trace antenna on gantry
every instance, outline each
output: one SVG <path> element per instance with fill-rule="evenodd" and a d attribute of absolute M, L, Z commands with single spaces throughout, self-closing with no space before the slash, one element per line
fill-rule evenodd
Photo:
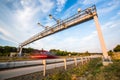
<path fill-rule="evenodd" d="M 50 27 L 48 26 L 44 26 L 38 22 L 38 24 L 37 22 L 38 26 L 40 26 L 44 28 L 46 30 Z"/>
<path fill-rule="evenodd" d="M 49 13 L 49 18 L 52 19 L 54 19 L 57 23 L 58 25 L 60 22 L 60 20 L 56 18 L 50 14 Z"/>
<path fill-rule="evenodd" d="M 81 8 L 78 8 L 77 12 L 78 11 L 79 14 L 81 12 Z"/>

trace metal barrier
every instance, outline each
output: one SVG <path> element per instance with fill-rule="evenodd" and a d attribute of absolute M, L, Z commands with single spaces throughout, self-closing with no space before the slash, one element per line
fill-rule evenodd
<path fill-rule="evenodd" d="M 40 63 L 36 66 L 29 66 L 24 68 L 23 66 L 23 68 L 19 68 L 17 67 L 16 69 L 4 70 L 0 71 L 0 80 L 2 80 L 14 77 L 28 74 L 40 71 L 43 71 L 43 76 L 46 76 L 46 73 L 48 69 L 58 68 L 60 67 L 64 67 L 65 71 L 66 70 L 68 69 L 68 65 L 72 65 L 75 64 L 73 65 L 78 66 L 78 62 L 79 64 L 80 62 L 81 66 L 90 61 L 90 59 L 101 57 L 102 56 L 88 56 L 84 57 L 80 57 L 68 58 L 56 59 L 52 60 L 54 59 L 49 60 L 51 59 L 47 60 L 49 59 L 46 60 L 46 59 L 40 61 L 38 60 L 35 62 L 36 61 L 31 62 L 33 61 L 28 61 L 25 63 L 23 61 L 23 63 L 20 61 L 19 60 L 19 65 L 20 63 L 21 62 L 21 64 L 25 64 L 24 66 L 27 64 L 28 65 L 35 63 L 36 64 L 39 62 Z M 18 64 L 16 63 L 12 62 L 8 64 L 7 67 L 10 66 L 8 67 L 18 66 Z M 0 62 L 0 66 L 1 68 L 1 64 Z M 2 65 L 6 64 L 8 63 L 5 63 Z"/>

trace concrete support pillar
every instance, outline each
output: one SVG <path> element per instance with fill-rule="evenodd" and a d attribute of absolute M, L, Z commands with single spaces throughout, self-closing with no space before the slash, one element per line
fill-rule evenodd
<path fill-rule="evenodd" d="M 21 46 L 18 54 L 18 56 L 20 56 L 22 55 L 22 48 Z"/>
<path fill-rule="evenodd" d="M 98 19 L 97 15 L 96 15 L 92 18 L 94 18 L 95 24 L 97 29 L 98 35 L 100 42 L 103 54 L 104 58 L 107 59 L 108 58 L 108 54 L 107 51 L 103 37 L 102 33 Z"/>
<path fill-rule="evenodd" d="M 64 60 L 64 65 L 65 71 L 67 69 L 66 60 L 65 58 Z"/>
<path fill-rule="evenodd" d="M 43 60 L 43 76 L 47 75 L 46 74 L 46 60 Z"/>

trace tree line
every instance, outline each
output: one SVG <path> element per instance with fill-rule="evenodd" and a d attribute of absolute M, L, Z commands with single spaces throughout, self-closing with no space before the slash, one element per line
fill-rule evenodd
<path fill-rule="evenodd" d="M 82 53 L 78 52 L 71 52 L 54 49 L 52 49 L 48 51 L 50 52 L 50 53 L 54 55 L 61 56 L 74 55 L 79 55 L 77 56 L 81 55 L 89 55 L 93 54 L 88 52 L 88 51 Z M 9 56 L 11 52 L 16 52 L 17 54 L 18 50 L 16 47 L 6 46 L 0 46 L 0 56 Z M 31 53 L 36 50 L 38 49 L 30 48 L 31 47 L 27 48 L 23 48 L 22 50 L 22 53 Z M 120 52 L 120 45 L 118 45 L 114 48 L 113 49 L 113 50 L 108 51 L 109 55 L 112 55 L 114 51 L 115 52 Z M 83 54 L 83 53 L 84 53 L 85 54 Z M 97 54 L 97 53 L 96 52 L 96 54 Z"/>
<path fill-rule="evenodd" d="M 57 49 L 51 49 L 49 52 L 54 55 L 59 56 L 78 56 L 82 55 L 80 56 L 84 55 L 88 56 L 92 53 L 87 52 L 89 51 L 84 52 L 84 54 L 79 52 L 72 52 L 64 51 Z"/>
<path fill-rule="evenodd" d="M 10 46 L 0 46 L 0 56 L 9 56 L 11 52 L 13 52 L 17 53 L 18 52 L 18 48 Z M 23 48 L 22 51 L 24 53 L 30 53 L 35 49 L 31 48 Z"/>

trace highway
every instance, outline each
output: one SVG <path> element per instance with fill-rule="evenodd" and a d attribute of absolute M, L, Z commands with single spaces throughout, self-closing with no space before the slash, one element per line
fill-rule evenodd
<path fill-rule="evenodd" d="M 40 60 L 36 60 L 24 61 L 20 61 L 6 62 L 1 62 L 0 65 L 0 70 L 4 69 L 8 69 L 22 67 L 33 66 L 38 65 L 42 65 L 43 63 L 42 64 L 42 59 Z M 63 59 L 46 59 L 46 64 L 56 63 L 63 62 Z M 67 58 L 67 61 L 75 60 L 73 58 Z M 81 58 L 76 58 L 79 60 Z"/>
<path fill-rule="evenodd" d="M 10 69 L 2 70 L 0 71 L 0 80 L 4 80 L 4 79 L 12 78 L 12 77 L 21 76 L 21 75 L 30 74 L 30 73 L 38 72 L 38 71 L 43 71 L 43 68 L 45 68 L 43 67 L 42 60 L 35 60 L 35 61 L 22 61 L 22 62 L 19 61 L 14 63 L 14 65 L 12 65 L 13 63 L 12 61 L 11 64 L 9 63 L 11 66 L 8 67 L 14 67 Z M 56 67 L 61 67 L 61 66 L 64 66 L 64 59 L 46 59 L 46 70 L 51 69 Z M 94 57 L 89 56 L 89 57 L 79 57 L 79 58 L 76 58 L 77 63 L 82 61 L 86 61 L 88 58 L 96 58 L 100 56 L 94 56 Z M 66 59 L 66 65 L 75 64 L 75 59 L 74 58 L 68 58 Z M 2 66 L 1 68 L 3 68 L 3 66 L 7 65 L 5 63 L 0 63 L 1 66 Z M 25 68 L 24 65 L 30 65 L 25 67 Z M 23 63 L 27 63 L 23 65 Z M 4 65 L 2 66 L 2 64 Z M 32 66 L 30 66 L 32 64 Z M 14 68 L 16 66 L 16 68 Z M 21 66 L 20 68 L 19 66 Z M 17 64 L 17 63 L 19 63 Z M 36 65 L 36 64 L 38 64 Z M 18 65 L 20 65 L 18 66 Z M 16 66 L 17 65 L 17 66 Z M 22 65 L 22 66 L 21 66 Z M 33 65 L 34 65 L 34 66 Z M 23 67 L 22 67 L 23 66 Z M 18 67 L 18 68 L 17 68 Z"/>
<path fill-rule="evenodd" d="M 28 67 L 18 68 L 6 70 L 0 71 L 0 80 L 2 80 L 10 78 L 17 76 L 23 75 L 36 72 L 41 71 L 43 71 L 43 65 L 38 65 L 36 66 L 32 66 Z M 51 69 L 57 67 L 64 66 L 64 62 L 60 62 L 62 63 L 58 63 L 50 64 L 46 66 L 46 70 L 49 69 Z M 67 62 L 67 65 L 75 63 L 73 62 L 75 61 L 71 61 Z M 80 60 L 77 61 L 80 62 Z"/>

